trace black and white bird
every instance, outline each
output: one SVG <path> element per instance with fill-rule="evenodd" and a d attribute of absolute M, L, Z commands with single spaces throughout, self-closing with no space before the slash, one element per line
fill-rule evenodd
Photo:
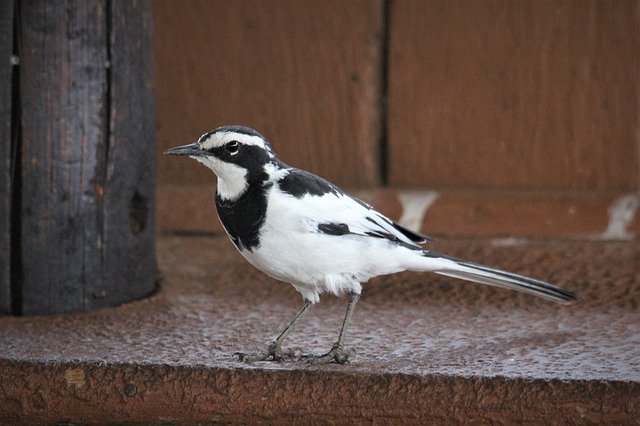
<path fill-rule="evenodd" d="M 164 154 L 188 156 L 210 168 L 218 176 L 215 203 L 220 221 L 236 248 L 251 264 L 271 277 L 291 284 L 303 296 L 304 306 L 277 338 L 260 353 L 236 353 L 247 362 L 266 360 L 281 361 L 292 352 L 282 349 L 282 343 L 296 325 L 324 293 L 349 296 L 348 308 L 336 343 L 326 354 L 306 356 L 313 363 L 346 362 L 351 352 L 344 347 L 347 328 L 364 283 L 373 277 L 408 270 L 433 272 L 443 275 L 528 293 L 562 303 L 568 303 L 576 298 L 573 293 L 545 282 L 466 261 L 428 250 L 418 246 L 432 239 L 395 223 L 364 202 L 349 195 L 321 177 L 287 165 L 276 156 L 266 139 L 253 129 L 241 126 L 222 126 L 202 135 L 196 143 L 169 149 Z"/>

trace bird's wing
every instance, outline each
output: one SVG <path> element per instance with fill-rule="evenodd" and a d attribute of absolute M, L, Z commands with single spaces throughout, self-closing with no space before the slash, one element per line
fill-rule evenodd
<path fill-rule="evenodd" d="M 394 222 L 369 206 L 357 208 L 356 211 L 348 213 L 358 213 L 355 215 L 349 215 L 351 220 L 343 222 L 349 229 L 350 234 L 360 235 L 370 237 L 387 239 L 401 245 L 409 245 L 413 247 L 418 247 L 417 244 L 421 244 L 433 240 L 433 238 L 412 231 Z M 359 204 L 359 200 L 344 193 L 342 201 L 348 205 L 352 203 L 352 200 Z"/>
<path fill-rule="evenodd" d="M 422 244 L 431 241 L 435 241 L 435 238 L 430 237 L 421 233 L 413 231 L 393 221 L 373 208 L 372 206 L 356 197 L 349 194 L 343 193 L 344 196 L 350 198 L 357 203 L 364 207 L 367 211 L 365 216 L 366 222 L 364 229 L 365 232 L 382 232 L 389 233 L 396 238 L 404 237 L 413 243 Z"/>
<path fill-rule="evenodd" d="M 332 235 L 344 235 L 348 234 L 374 238 L 384 238 L 399 244 L 414 247 L 418 245 L 435 239 L 410 230 L 394 222 L 363 201 L 344 192 L 329 182 L 313 174 L 296 169 L 289 172 L 288 181 L 281 185 L 281 190 L 285 193 L 287 188 L 298 188 L 297 192 L 291 189 L 289 193 L 297 198 L 297 213 L 304 222 L 306 230 Z M 307 192 L 299 188 L 310 188 Z M 293 183 L 293 178 L 300 181 Z"/>

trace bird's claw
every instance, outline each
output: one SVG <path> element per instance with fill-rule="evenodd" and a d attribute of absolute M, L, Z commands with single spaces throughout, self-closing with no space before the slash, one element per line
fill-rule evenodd
<path fill-rule="evenodd" d="M 338 364 L 344 364 L 349 363 L 349 358 L 355 355 L 355 350 L 350 348 L 350 349 L 345 350 L 341 345 L 335 344 L 330 351 L 325 354 L 321 355 L 317 355 L 311 354 L 304 355 L 299 359 L 314 365 L 319 365 L 326 364 L 334 362 Z"/>
<path fill-rule="evenodd" d="M 288 358 L 292 358 L 296 357 L 300 350 L 297 348 L 283 348 L 276 342 L 271 342 L 264 351 L 256 353 L 235 352 L 233 355 L 238 356 L 240 361 L 248 363 L 271 360 L 280 363 L 284 362 Z"/>

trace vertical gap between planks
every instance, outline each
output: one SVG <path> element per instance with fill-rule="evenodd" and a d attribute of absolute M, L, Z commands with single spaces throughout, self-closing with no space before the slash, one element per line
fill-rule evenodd
<path fill-rule="evenodd" d="M 20 0 L 14 0 L 13 17 L 12 67 L 11 80 L 11 149 L 11 161 L 10 174 L 11 202 L 10 209 L 11 213 L 10 226 L 10 279 L 11 313 L 17 316 L 22 314 L 22 299 L 21 250 L 20 233 L 21 227 L 21 141 L 22 136 L 20 84 Z"/>
<path fill-rule="evenodd" d="M 108 177 L 111 128 L 111 109 L 112 63 L 111 41 L 112 37 L 112 0 L 106 0 L 105 3 L 105 43 L 106 53 L 105 74 L 104 129 L 103 157 L 101 163 L 103 167 L 98 184 L 97 192 L 99 195 L 97 212 L 98 216 L 99 235 L 98 248 L 101 258 L 101 263 L 103 269 L 106 264 L 105 256 L 106 250 L 104 246 L 105 240 L 105 229 L 107 222 L 105 216 L 105 205 L 106 189 Z"/>
<path fill-rule="evenodd" d="M 387 187 L 389 179 L 388 148 L 389 143 L 388 138 L 388 94 L 389 52 L 390 22 L 391 8 L 391 0 L 383 0 L 382 5 L 382 31 L 381 40 L 380 85 L 380 127 L 379 150 L 380 184 Z"/>

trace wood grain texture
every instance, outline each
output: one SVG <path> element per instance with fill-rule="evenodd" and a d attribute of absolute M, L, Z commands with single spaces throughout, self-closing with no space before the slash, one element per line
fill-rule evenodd
<path fill-rule="evenodd" d="M 155 255 L 155 204 L 156 144 L 153 81 L 153 8 L 151 0 L 112 1 L 110 52 L 111 71 L 110 82 L 110 135 L 107 155 L 106 186 L 104 202 L 104 232 L 103 237 L 106 273 L 110 283 L 101 292 L 106 295 L 100 304 L 97 300 L 96 306 L 105 306 L 140 298 L 151 294 L 157 287 L 158 273 Z"/>
<path fill-rule="evenodd" d="M 313 171 L 342 185 L 367 186 L 380 183 L 379 165 L 382 5 L 382 1 L 257 1 L 162 0 L 155 2 L 156 22 L 156 58 L 159 154 L 169 147 L 192 142 L 204 132 L 222 124 L 243 124 L 253 127 L 267 137 L 284 162 Z M 211 172 L 195 164 L 160 156 L 159 181 L 174 184 L 213 182 Z"/>
<path fill-rule="evenodd" d="M 96 237 L 101 231 L 101 194 L 96 184 L 100 179 L 96 170 L 105 149 L 106 51 L 106 22 L 103 2 L 43 1 L 23 2 L 21 9 L 21 43 L 22 155 L 21 235 L 21 281 L 22 315 L 62 312 L 89 307 L 94 296 L 89 290 L 101 280 L 101 246 Z"/>
<path fill-rule="evenodd" d="M 482 237 L 494 238 L 509 237 L 523 238 L 609 240 L 624 240 L 640 235 L 640 210 L 629 211 L 630 217 L 625 230 L 626 236 L 606 234 L 610 224 L 611 208 L 623 194 L 567 193 L 488 191 L 439 191 L 435 201 L 422 216 L 420 230 L 425 233 L 439 238 Z M 224 233 L 216 214 L 209 185 L 162 185 L 158 187 L 158 232 L 195 234 L 208 233 Z M 373 188 L 352 192 L 357 196 L 373 206 L 379 211 L 396 221 L 405 213 L 401 198 L 407 191 L 399 189 Z"/>
<path fill-rule="evenodd" d="M 461 188 L 560 190 L 638 190 L 639 174 L 637 142 L 639 61 L 638 1 L 460 1 L 394 1 L 391 8 L 389 118 L 390 183 L 396 185 Z"/>
<path fill-rule="evenodd" d="M 22 117 L 21 273 L 22 315 L 46 314 L 114 305 L 147 295 L 156 289 L 157 276 L 153 236 L 155 145 L 152 81 L 151 6 L 149 2 L 104 2 L 46 1 L 24 2 L 21 14 L 23 26 L 21 39 L 22 67 L 21 79 Z"/>
<path fill-rule="evenodd" d="M 11 313 L 11 287 L 10 283 L 11 259 L 11 186 L 11 162 L 12 80 L 12 66 L 9 60 L 13 51 L 13 1 L 0 1 L 0 58 L 3 58 L 0 62 L 0 315 L 5 315 Z"/>

